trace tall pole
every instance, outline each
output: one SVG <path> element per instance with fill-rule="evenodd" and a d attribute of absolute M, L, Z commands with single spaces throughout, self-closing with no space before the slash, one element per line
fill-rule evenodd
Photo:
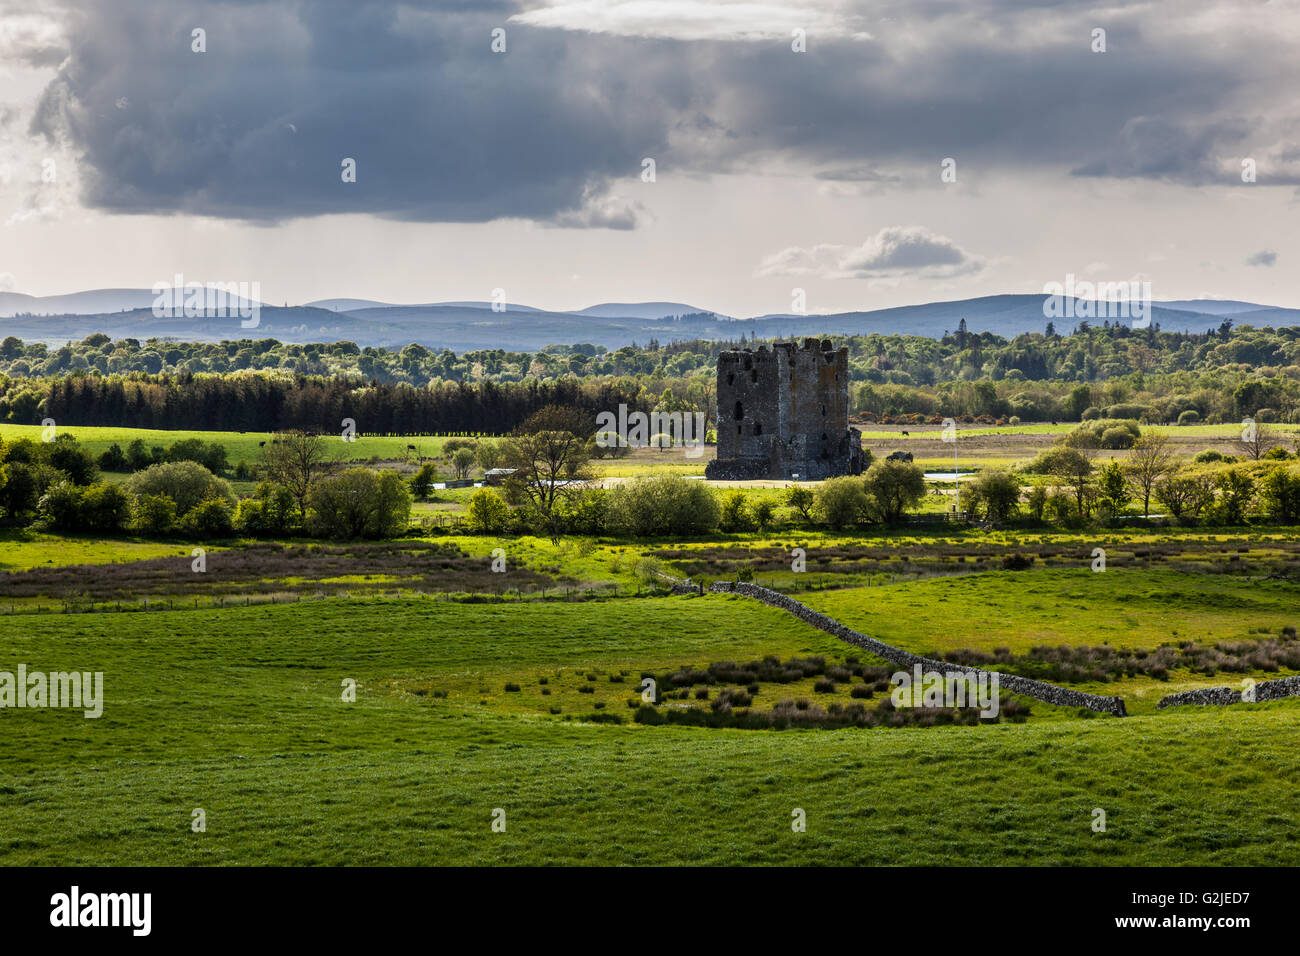
<path fill-rule="evenodd" d="M 954 479 L 956 499 L 955 509 L 958 519 L 960 514 L 960 478 L 958 468 L 958 454 L 956 436 L 954 429 Z"/>

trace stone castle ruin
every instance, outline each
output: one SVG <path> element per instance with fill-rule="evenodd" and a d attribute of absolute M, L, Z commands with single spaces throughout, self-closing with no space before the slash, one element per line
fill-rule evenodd
<path fill-rule="evenodd" d="M 848 348 L 833 349 L 830 340 L 809 339 L 800 348 L 794 343 L 776 343 L 770 351 L 766 348 L 723 351 L 719 357 L 717 385 L 717 457 L 706 467 L 706 477 L 720 480 L 777 479 L 817 480 L 862 472 L 864 461 L 859 430 L 848 426 Z"/>

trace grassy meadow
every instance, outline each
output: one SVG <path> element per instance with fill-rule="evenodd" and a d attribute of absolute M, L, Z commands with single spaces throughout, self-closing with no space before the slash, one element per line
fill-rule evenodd
<path fill-rule="evenodd" d="M 841 665 L 859 652 L 781 612 L 739 596 L 651 597 L 548 603 L 462 603 L 412 596 L 329 597 L 286 604 L 171 611 L 0 615 L 4 668 L 103 670 L 106 702 L 99 720 L 66 710 L 0 710 L 0 862 L 8 864 L 906 864 L 1167 864 L 1300 863 L 1300 700 L 1230 708 L 1154 709 L 1160 696 L 1186 687 L 1236 684 L 1240 675 L 1182 672 L 1077 686 L 1127 698 L 1133 717 L 1095 718 L 1034 701 L 1024 723 L 929 727 L 758 730 L 634 724 L 641 677 L 718 662 L 817 656 Z M 980 572 L 799 592 L 800 599 L 869 633 L 910 649 L 940 653 L 1004 645 L 1021 655 L 1034 643 L 1151 648 L 1168 641 L 1250 641 L 1297 623 L 1298 585 L 1136 566 L 1094 573 L 1085 567 Z M 809 680 L 757 687 L 755 710 L 787 697 L 848 703 L 856 678 L 820 694 Z M 571 550 L 596 575 L 610 552 Z M 807 812 L 807 833 L 790 832 L 792 809 Z M 1090 829 L 1096 806 L 1108 812 L 1107 833 Z M 559 560 L 546 541 L 526 563 Z M 195 808 L 206 811 L 207 832 L 190 830 Z M 490 829 L 495 809 L 506 812 L 506 832 Z M 355 703 L 341 699 L 348 680 L 357 682 Z"/>
<path fill-rule="evenodd" d="M 190 541 L 0 531 L 0 671 L 103 671 L 104 716 L 87 720 L 76 710 L 0 708 L 0 863 L 9 865 L 200 864 L 641 864 L 1300 865 L 1300 700 L 1211 708 L 1156 708 L 1169 693 L 1300 674 L 1300 539 L 1291 528 L 957 529 L 940 525 L 838 533 L 801 527 L 673 540 L 465 536 L 438 522 L 463 511 L 473 490 L 452 488 L 415 503 L 412 535 L 396 541 L 218 540 L 195 573 Z M 1130 717 L 1118 719 L 1003 694 L 1006 715 L 996 721 L 930 722 L 892 710 L 885 664 L 784 613 L 734 594 L 669 596 L 662 574 L 708 583 L 743 578 L 779 589 L 858 630 L 911 651 L 1125 699 Z M 962 463 L 976 468 L 1028 459 L 1070 426 L 1028 425 L 965 431 Z M 255 459 L 266 435 L 67 428 L 95 453 L 138 437 L 154 445 L 194 436 L 227 444 L 232 464 Z M 663 470 L 699 475 L 706 460 L 640 448 L 626 458 L 595 462 L 608 485 Z M 948 467 L 932 427 L 868 431 L 875 453 L 912 449 L 920 462 Z M 441 439 L 360 438 L 340 453 L 361 460 L 438 455 Z M 1235 425 L 1171 429 L 1181 456 L 1232 442 Z M 744 730 L 729 715 L 772 715 L 781 709 L 826 718 Z M 780 503 L 786 482 L 719 482 Z M 952 483 L 936 482 L 921 511 L 947 508 Z M 834 723 L 854 709 L 880 716 L 879 726 Z M 38 437 L 39 429 L 0 425 L 2 437 Z M 806 811 L 807 833 L 791 832 L 793 810 Z M 1094 809 L 1106 810 L 1107 831 L 1092 831 Z M 643 677 L 656 679 L 658 697 L 642 697 Z M 1093 571 L 1094 548 L 1106 551 L 1106 571 Z M 192 811 L 203 809 L 207 831 L 192 830 Z M 505 811 L 506 831 L 493 831 L 493 811 Z"/>
<path fill-rule="evenodd" d="M 261 452 L 260 443 L 269 441 L 275 436 L 265 432 L 234 432 L 191 430 L 169 430 L 90 426 L 59 426 L 55 434 L 73 435 L 78 442 L 97 457 L 115 443 L 124 448 L 138 438 L 148 446 L 167 446 L 179 441 L 193 438 L 226 446 L 229 464 L 233 467 L 242 461 L 252 464 Z M 348 461 L 388 460 L 405 459 L 408 455 L 408 445 L 415 445 L 414 457 L 435 457 L 439 455 L 443 438 L 432 437 L 376 436 L 360 434 L 353 441 L 344 442 L 340 436 L 338 444 L 340 457 Z M 36 425 L 0 424 L 0 440 L 29 439 L 35 441 L 42 440 L 43 427 Z"/>

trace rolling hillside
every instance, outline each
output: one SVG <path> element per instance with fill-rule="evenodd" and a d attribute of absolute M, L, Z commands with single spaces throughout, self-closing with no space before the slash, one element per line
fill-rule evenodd
<path fill-rule="evenodd" d="M 146 308 L 85 314 L 27 314 L 0 319 L 0 334 L 58 345 L 99 331 L 114 337 L 167 337 L 195 342 L 268 337 L 287 342 L 353 341 L 362 346 L 400 347 L 413 342 L 437 349 L 465 350 L 502 347 L 537 349 L 553 344 L 591 343 L 612 349 L 635 343 L 695 339 L 732 340 L 748 336 L 794 338 L 832 334 L 908 333 L 936 338 L 956 329 L 964 317 L 969 331 L 989 331 L 1007 337 L 1046 329 L 1042 294 L 996 296 L 827 315 L 769 315 L 737 320 L 678 302 L 603 304 L 572 312 L 547 311 L 516 304 L 496 313 L 483 301 L 391 306 L 349 299 L 323 300 L 315 306 L 263 307 L 257 328 L 243 329 L 238 318 L 157 318 Z M 1227 317 L 1237 324 L 1280 326 L 1300 324 L 1300 310 L 1262 306 L 1250 303 L 1200 301 L 1154 306 L 1152 320 L 1165 330 L 1200 332 L 1216 327 Z M 130 300 L 130 289 L 33 301 L 42 307 Z M 8 293 L 0 302 L 0 311 L 35 307 Z M 1056 330 L 1067 333 L 1079 320 L 1056 319 Z"/>

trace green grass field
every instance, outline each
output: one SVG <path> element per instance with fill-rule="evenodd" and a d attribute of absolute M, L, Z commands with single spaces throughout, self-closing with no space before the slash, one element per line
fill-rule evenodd
<path fill-rule="evenodd" d="M 56 434 L 74 435 L 79 443 L 97 456 L 116 443 L 124 448 L 132 441 L 140 439 L 148 446 L 160 445 L 166 447 L 177 441 L 194 438 L 225 445 L 231 467 L 242 461 L 251 462 L 258 458 L 260 451 L 259 443 L 271 440 L 272 433 L 141 429 L 113 427 L 67 426 L 58 428 Z M 349 443 L 338 438 L 338 455 L 346 460 L 367 460 L 373 457 L 390 460 L 405 458 L 408 444 L 416 445 L 415 456 L 438 457 L 444 439 L 435 437 L 367 436 L 362 434 Z M 42 441 L 42 427 L 35 425 L 0 424 L 0 439 L 11 440 L 25 438 L 35 441 Z"/>
<path fill-rule="evenodd" d="M 97 539 L 85 537 L 71 537 L 27 531 L 0 530 L 0 572 L 26 570 L 37 567 L 120 562 L 175 555 L 189 555 L 191 545 L 142 539 Z"/>
<path fill-rule="evenodd" d="M 1233 708 L 1152 710 L 1124 719 L 1086 719 L 1036 702 L 1029 722 L 972 727 L 757 731 L 589 723 L 596 701 L 628 720 L 640 673 L 720 661 L 817 654 L 841 660 L 851 648 L 783 613 L 741 597 L 715 595 L 529 605 L 366 599 L 213 610 L 0 617 L 1 670 L 103 670 L 106 702 L 97 721 L 68 710 L 0 710 L 0 862 L 8 864 L 907 864 L 1300 864 L 1300 700 Z M 1017 640 L 1031 623 L 1048 641 L 1158 643 L 1178 631 L 1201 641 L 1291 623 L 1296 590 L 1225 578 L 1181 598 L 1176 579 L 1140 572 L 1030 570 L 799 596 L 861 629 L 912 648 L 938 649 Z M 1176 674 L 1168 683 L 1135 678 L 1102 691 L 1153 700 L 1189 682 Z M 790 832 L 795 807 L 807 812 L 807 833 Z M 206 812 L 207 832 L 191 832 L 191 812 Z M 1107 833 L 1090 828 L 1097 807 L 1107 811 Z M 340 700 L 347 679 L 358 682 L 356 703 Z M 506 812 L 506 832 L 491 830 L 494 809 Z M 596 694 L 579 693 L 591 673 Z M 1231 683 L 1225 675 L 1189 683 Z"/>

